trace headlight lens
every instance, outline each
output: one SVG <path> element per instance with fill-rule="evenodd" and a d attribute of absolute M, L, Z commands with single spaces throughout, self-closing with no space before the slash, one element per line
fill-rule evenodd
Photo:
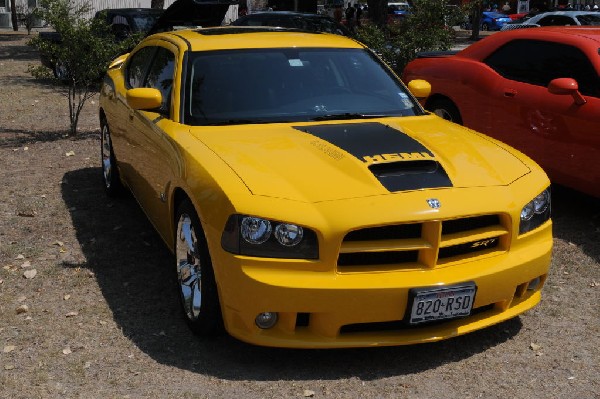
<path fill-rule="evenodd" d="M 531 201 L 523 207 L 520 216 L 520 224 L 519 233 L 523 234 L 537 228 L 549 219 L 551 215 L 551 205 L 550 188 L 548 188 L 538 195 Z"/>
<path fill-rule="evenodd" d="M 300 243 L 303 237 L 303 228 L 299 226 L 291 224 L 278 224 L 275 230 L 275 236 L 278 242 L 283 245 L 289 247 L 294 246 Z"/>
<path fill-rule="evenodd" d="M 246 241 L 251 244 L 262 244 L 270 238 L 272 229 L 271 224 L 268 220 L 252 217 L 244 217 L 241 222 L 241 226 L 240 231 L 242 238 Z"/>
<path fill-rule="evenodd" d="M 291 223 L 275 221 L 246 215 L 232 215 L 227 221 L 221 242 L 223 249 L 231 253 L 251 256 L 277 258 L 300 259 L 318 259 L 318 240 L 314 231 Z"/>

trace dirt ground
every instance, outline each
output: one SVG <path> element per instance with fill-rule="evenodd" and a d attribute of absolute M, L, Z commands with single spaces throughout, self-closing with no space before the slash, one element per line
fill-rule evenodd
<path fill-rule="evenodd" d="M 540 306 L 521 316 L 485 330 L 438 343 L 401 347 L 342 350 L 289 350 L 254 347 L 226 337 L 206 341 L 191 334 L 180 316 L 168 252 L 132 198 L 110 200 L 104 196 L 101 180 L 97 100 L 87 103 L 80 125 L 80 136 L 67 139 L 68 119 L 66 100 L 51 87 L 28 76 L 27 65 L 38 63 L 37 54 L 25 45 L 27 37 L 2 31 L 0 35 L 0 343 L 0 398 L 298 398 L 600 398 L 600 201 L 559 187 L 553 191 L 554 254 L 551 272 Z"/>

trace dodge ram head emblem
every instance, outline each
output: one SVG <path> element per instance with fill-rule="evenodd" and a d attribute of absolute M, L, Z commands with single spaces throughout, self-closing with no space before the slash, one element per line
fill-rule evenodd
<path fill-rule="evenodd" d="M 429 206 L 433 209 L 439 209 L 441 206 L 441 204 L 439 200 L 434 198 L 430 198 L 432 199 L 427 199 L 427 202 Z"/>

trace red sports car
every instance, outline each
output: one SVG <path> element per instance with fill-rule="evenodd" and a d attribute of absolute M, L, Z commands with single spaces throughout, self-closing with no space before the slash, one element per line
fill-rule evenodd
<path fill-rule="evenodd" d="M 425 104 L 427 109 L 443 117 L 481 132 L 507 143 L 528 155 L 543 166 L 554 182 L 600 198 L 600 28 L 548 27 L 495 33 L 459 52 L 425 53 L 407 65 L 402 76 L 405 83 L 418 78 L 429 81 L 433 89 Z"/>

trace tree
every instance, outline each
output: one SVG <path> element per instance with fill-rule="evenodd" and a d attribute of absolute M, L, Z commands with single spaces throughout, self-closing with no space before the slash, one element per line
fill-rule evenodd
<path fill-rule="evenodd" d="M 16 0 L 10 0 L 11 12 L 11 18 L 12 26 L 14 31 L 18 31 L 18 20 L 17 13 Z"/>
<path fill-rule="evenodd" d="M 34 26 L 34 25 L 39 19 L 40 12 L 38 8 L 29 8 L 26 4 L 22 3 L 17 6 L 17 12 L 18 22 L 24 25 L 27 31 L 28 36 Z"/>
<path fill-rule="evenodd" d="M 399 74 L 406 64 L 417 56 L 417 53 L 422 51 L 447 50 L 451 47 L 455 34 L 453 29 L 446 25 L 452 11 L 447 5 L 447 0 L 421 0 L 415 2 L 410 12 L 401 22 L 385 26 L 381 29 L 375 25 L 367 26 L 358 30 L 358 39 L 372 49 Z"/>
<path fill-rule="evenodd" d="M 386 0 L 367 0 L 368 10 L 369 19 L 370 19 L 372 23 L 381 28 L 385 26 L 387 21 L 387 11 L 388 5 L 387 7 L 388 1 Z"/>
<path fill-rule="evenodd" d="M 74 137 L 77 133 L 77 127 L 80 113 L 86 101 L 95 95 L 99 88 L 99 80 L 104 74 L 110 62 L 118 55 L 126 52 L 140 38 L 133 36 L 123 41 L 118 42 L 104 18 L 97 18 L 89 19 L 85 17 L 90 8 L 89 4 L 77 5 L 75 0 L 41 0 L 41 18 L 47 22 L 60 36 L 60 41 L 45 40 L 40 34 L 28 43 L 49 57 L 66 72 L 63 77 L 53 77 L 49 69 L 41 66 L 30 67 L 30 71 L 35 78 L 53 79 L 56 88 L 68 98 L 70 125 L 69 135 Z"/>
<path fill-rule="evenodd" d="M 481 20 L 484 4 L 490 2 L 487 0 L 474 0 L 464 5 L 464 9 L 470 17 L 471 27 L 471 33 L 470 40 L 478 40 L 479 38 Z"/>

